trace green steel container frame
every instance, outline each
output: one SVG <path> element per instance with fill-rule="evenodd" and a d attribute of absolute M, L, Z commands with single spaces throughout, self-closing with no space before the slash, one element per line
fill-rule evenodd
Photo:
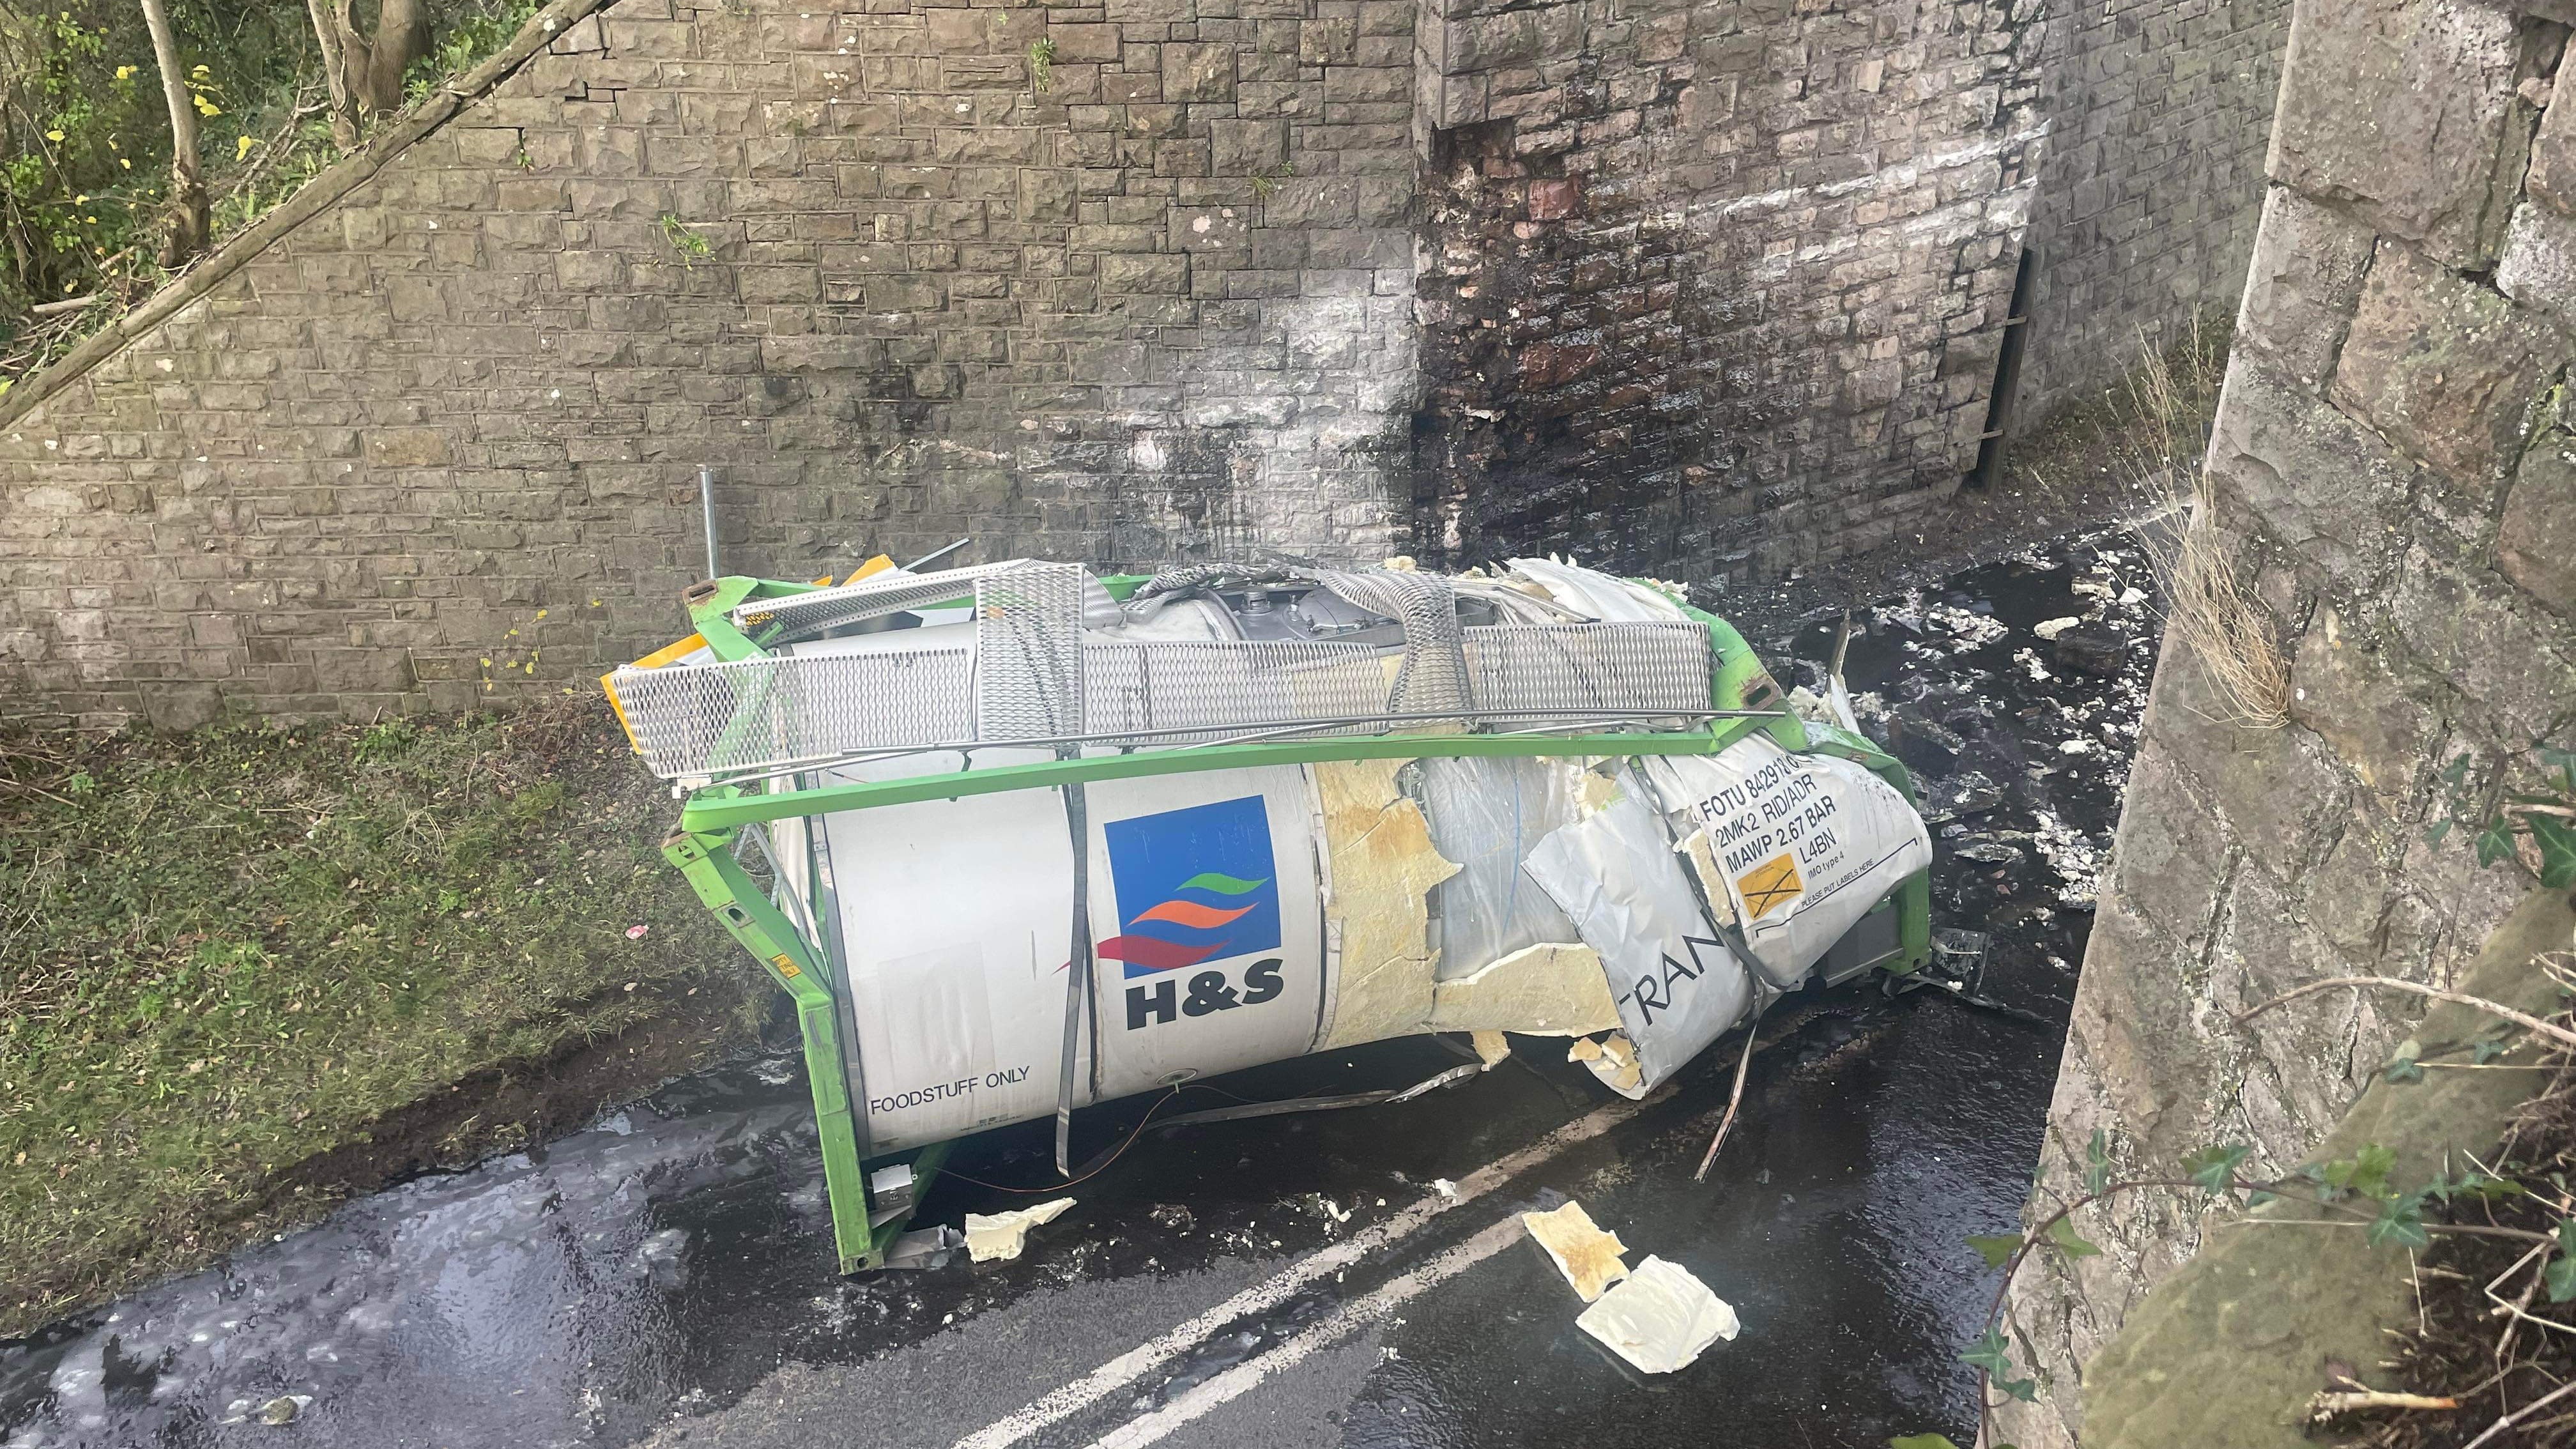
<path fill-rule="evenodd" d="M 1371 759 L 1546 757 L 1608 758 L 1717 754 L 1755 732 L 1767 732 L 1785 748 L 1852 759 L 1887 780 L 1918 806 L 1904 766 L 1859 735 L 1778 713 L 1742 713 L 1695 732 L 1558 735 L 1389 735 L 1188 746 L 1011 765 L 937 775 L 767 791 L 720 784 L 692 793 L 662 850 L 710 911 L 795 1003 L 814 1102 L 840 1271 L 851 1273 L 884 1266 L 893 1241 L 910 1226 L 910 1211 L 875 1225 L 843 1041 L 829 961 L 737 862 L 732 850 L 743 828 L 778 820 L 933 800 L 1143 776 Z M 733 577 L 702 584 L 687 595 L 693 624 L 720 661 L 762 656 L 771 640 L 736 629 L 729 613 L 746 601 L 809 592 L 819 585 Z M 1715 658 L 1712 703 L 1724 710 L 1743 710 L 1748 685 L 1765 672 L 1750 647 L 1726 621 L 1684 605 L 1687 614 L 1710 630 Z M 1929 869 L 1908 878 L 1894 894 L 1900 944 L 1891 973 L 1910 973 L 1931 959 Z M 923 1200 L 951 1144 L 943 1141 L 912 1154 L 914 1204 Z M 1102 580 L 1121 599 L 1144 580 L 1130 575 Z"/>

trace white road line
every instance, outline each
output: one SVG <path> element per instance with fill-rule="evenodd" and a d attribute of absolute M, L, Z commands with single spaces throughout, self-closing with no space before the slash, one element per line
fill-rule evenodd
<path fill-rule="evenodd" d="M 1481 1198 L 1538 1164 L 1598 1136 L 1670 1096 L 1675 1089 L 1669 1083 L 1637 1102 L 1613 1102 L 1556 1129 L 1532 1145 L 1479 1169 L 1458 1182 L 1453 1196 L 1429 1195 L 1340 1242 L 1316 1251 L 1269 1279 L 1245 1289 L 1181 1325 L 1122 1354 L 1034 1402 L 958 1441 L 952 1449 L 1006 1449 L 1134 1384 L 1158 1366 L 1195 1346 L 1233 1320 L 1276 1306 L 1311 1285 L 1416 1232 L 1445 1213 Z"/>
<path fill-rule="evenodd" d="M 1361 1328 L 1365 1324 L 1389 1316 L 1398 1306 L 1504 1250 L 1523 1236 L 1524 1230 L 1517 1215 L 1505 1218 L 1425 1264 L 1406 1272 L 1276 1346 L 1192 1387 L 1166 1405 L 1121 1426 L 1095 1441 L 1090 1449 L 1143 1449 Z"/>

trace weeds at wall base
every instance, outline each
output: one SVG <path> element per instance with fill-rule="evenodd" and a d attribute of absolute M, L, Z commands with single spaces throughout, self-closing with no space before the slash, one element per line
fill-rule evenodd
<path fill-rule="evenodd" d="M 603 706 L 586 699 L 517 716 L 297 731 L 224 726 L 184 736 L 0 734 L 0 870 L 19 885 L 0 911 L 0 1335 L 25 1331 L 73 1302 L 204 1261 L 243 1236 L 311 1218 L 341 1191 L 467 1160 L 585 1116 L 607 1095 L 634 1094 L 747 1036 L 764 994 L 709 917 L 671 880 L 656 851 L 667 803 L 633 764 Z"/>

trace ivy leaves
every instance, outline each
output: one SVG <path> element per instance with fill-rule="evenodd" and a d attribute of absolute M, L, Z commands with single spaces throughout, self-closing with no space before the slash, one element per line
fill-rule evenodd
<path fill-rule="evenodd" d="M 2107 1138 L 2104 1130 L 2096 1127 L 2087 1145 L 2084 1179 L 2088 1195 L 2099 1196 L 2107 1189 L 2111 1167 Z"/>
<path fill-rule="evenodd" d="M 2561 1218 L 2554 1231 L 2555 1247 L 2544 1272 L 2544 1285 L 2551 1303 L 2563 1303 L 2576 1298 L 2576 1219 Z"/>
<path fill-rule="evenodd" d="M 2441 770 L 2440 780 L 2452 798 L 2448 812 L 2424 831 L 2426 844 L 2439 845 L 2456 826 L 2475 830 L 2474 847 L 2479 866 L 2488 867 L 2518 854 L 2516 836 L 2527 838 L 2537 859 L 2537 873 L 2544 888 L 2560 889 L 2576 883 L 2576 750 L 2543 744 L 2531 751 L 2542 765 L 2544 792 L 2504 792 L 2491 786 L 2480 801 L 2468 780 L 2475 756 L 2464 752 Z"/>
<path fill-rule="evenodd" d="M 1966 1240 L 1967 1244 L 1980 1254 L 1987 1269 L 2003 1268 L 2021 1248 L 2025 1240 L 2021 1234 L 1999 1234 L 1995 1235 L 1971 1235 Z"/>
<path fill-rule="evenodd" d="M 2233 1184 L 2236 1170 L 2251 1154 L 2251 1149 L 2245 1146 L 2212 1144 L 2197 1150 L 2183 1159 L 2182 1165 L 2188 1178 L 2202 1190 L 2215 1194 L 2228 1190 Z"/>
<path fill-rule="evenodd" d="M 1961 1361 L 1984 1372 L 1994 1388 L 2011 1398 L 2026 1403 L 2036 1401 L 2036 1380 L 2027 1378 L 2017 1379 L 2011 1377 L 2012 1366 L 2006 1341 L 1999 1327 L 1990 1324 L 1972 1347 L 1958 1356 Z"/>

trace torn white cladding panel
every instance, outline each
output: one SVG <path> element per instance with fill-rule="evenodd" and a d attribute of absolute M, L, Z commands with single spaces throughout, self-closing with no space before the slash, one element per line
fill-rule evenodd
<path fill-rule="evenodd" d="M 1599 954 L 1627 1042 L 1633 1046 L 1639 1071 L 1630 1081 L 1593 1060 L 1586 1064 L 1621 1094 L 1638 1099 L 1674 1074 L 1742 1015 L 1752 991 L 1748 974 L 1702 912 L 1657 816 L 1634 791 L 1625 791 L 1602 811 L 1546 837 L 1528 859 L 1527 872 L 1572 919 L 1583 939 Z"/>
<path fill-rule="evenodd" d="M 1734 1310 L 1684 1267 L 1651 1255 L 1578 1317 L 1577 1326 L 1643 1373 L 1671 1373 L 1689 1365 L 1716 1340 L 1736 1338 L 1741 1326 Z"/>
<path fill-rule="evenodd" d="M 977 1262 L 1013 1260 L 1021 1254 L 1029 1231 L 1034 1227 L 1050 1222 L 1075 1206 L 1075 1199 L 1061 1197 L 1029 1208 L 1012 1210 L 996 1215 L 966 1214 L 964 1220 L 965 1243 L 971 1259 Z"/>
<path fill-rule="evenodd" d="M 1599 1299 L 1607 1286 L 1630 1275 L 1623 1257 L 1625 1247 L 1616 1234 L 1597 1227 L 1580 1202 L 1568 1201 L 1553 1211 L 1522 1213 L 1521 1220 L 1533 1241 L 1545 1252 L 1583 1301 L 1590 1303 Z"/>
<path fill-rule="evenodd" d="M 1476 972 L 1534 946 L 1574 941 L 1576 932 L 1565 914 L 1525 875 L 1521 864 L 1543 838 L 1580 817 L 1576 786 L 1584 771 L 1576 762 L 1553 759 L 1433 759 L 1419 762 L 1420 784 L 1432 842 L 1459 871 L 1437 887 L 1435 899 L 1441 927 L 1439 979 L 1448 981 Z"/>
<path fill-rule="evenodd" d="M 1824 754 L 1793 754 L 1766 737 L 1752 736 L 1716 755 L 1654 757 L 1644 763 L 1710 901 L 1732 909 L 1755 967 L 1772 986 L 1785 991 L 1801 984 L 1817 961 L 1887 895 L 1931 861 L 1929 830 L 1900 792 L 1859 763 Z"/>

